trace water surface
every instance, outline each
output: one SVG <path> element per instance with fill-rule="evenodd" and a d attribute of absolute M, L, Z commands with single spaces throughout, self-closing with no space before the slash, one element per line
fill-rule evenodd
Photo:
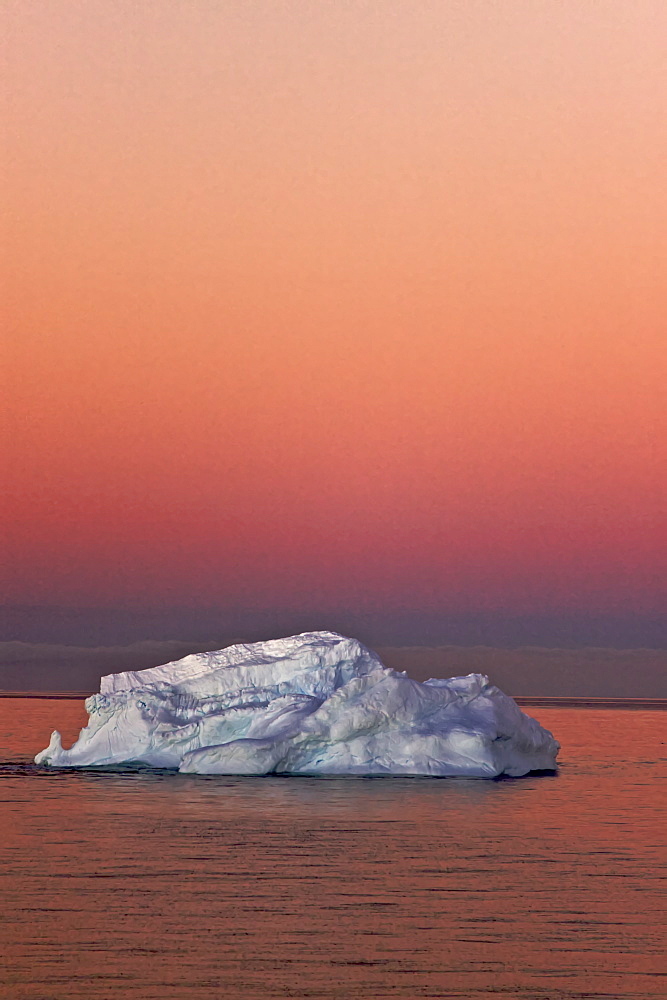
<path fill-rule="evenodd" d="M 0 1000 L 166 1000 L 304 998 L 335 1000 L 430 997 L 541 1000 L 645 1000 L 667 996 L 664 921 L 667 811 L 664 798 L 666 717 L 665 712 L 537 708 L 531 712 L 563 743 L 560 774 L 507 780 L 405 779 L 224 778 L 145 771 L 50 771 L 29 763 L 56 726 L 71 741 L 86 717 L 77 702 L 1 699 L 0 704 L 0 936 L 3 942 Z"/>

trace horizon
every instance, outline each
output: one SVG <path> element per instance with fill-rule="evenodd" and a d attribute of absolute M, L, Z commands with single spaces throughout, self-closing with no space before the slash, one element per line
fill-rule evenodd
<path fill-rule="evenodd" d="M 385 664 L 423 682 L 428 677 L 483 673 L 509 694 L 527 698 L 660 699 L 666 698 L 667 650 L 659 646 L 602 645 L 597 634 L 588 621 L 588 641 L 559 646 L 544 643 L 545 634 L 556 638 L 561 632 L 545 632 L 544 620 L 484 621 L 472 618 L 391 622 L 381 615 L 373 621 L 364 616 L 346 616 L 323 627 L 356 638 L 376 651 Z M 194 653 L 218 649 L 237 643 L 253 643 L 296 633 L 318 631 L 328 616 L 300 615 L 228 614 L 224 627 L 215 626 L 216 616 L 209 611 L 207 631 L 198 617 L 182 618 L 181 638 L 176 638 L 178 617 L 174 612 L 154 614 L 149 624 L 138 611 L 121 621 L 114 609 L 97 610 L 96 631 L 92 631 L 92 609 L 70 609 L 71 620 L 62 614 L 49 624 L 45 609 L 22 609 L 24 615 L 0 624 L 0 691 L 96 691 L 102 675 L 128 670 L 141 670 Z M 565 632 L 572 640 L 572 627 Z"/>

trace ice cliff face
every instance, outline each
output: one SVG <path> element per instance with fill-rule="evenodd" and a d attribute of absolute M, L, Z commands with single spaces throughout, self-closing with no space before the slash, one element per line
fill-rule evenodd
<path fill-rule="evenodd" d="M 536 769 L 555 769 L 558 744 L 536 721 L 522 713 L 514 701 L 478 674 L 420 683 L 384 666 L 376 655 L 357 641 L 331 632 L 316 632 L 189 656 L 158 667 L 102 677 L 100 693 L 86 700 L 89 722 L 70 751 L 62 748 L 60 733 L 54 731 L 49 746 L 35 757 L 35 762 L 60 767 L 113 766 L 131 762 L 194 773 L 259 775 L 273 773 L 345 775 L 518 776 Z"/>

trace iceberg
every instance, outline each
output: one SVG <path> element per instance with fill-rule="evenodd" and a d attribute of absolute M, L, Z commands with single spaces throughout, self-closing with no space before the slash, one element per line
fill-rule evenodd
<path fill-rule="evenodd" d="M 85 700 L 90 720 L 71 749 L 64 749 L 57 730 L 34 762 L 53 767 L 113 767 L 136 764 L 200 774 L 251 775 L 281 774 L 318 775 L 473 777 L 521 776 L 535 770 L 555 770 L 559 745 L 551 733 L 521 711 L 515 702 L 480 674 L 418 682 L 384 665 L 376 654 L 356 640 L 331 632 L 321 631 L 190 655 L 179 660 L 148 669 L 112 674 L 101 678 L 100 692 Z"/>

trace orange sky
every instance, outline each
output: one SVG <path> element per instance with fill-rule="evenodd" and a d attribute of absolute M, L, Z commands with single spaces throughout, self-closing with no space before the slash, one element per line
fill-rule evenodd
<path fill-rule="evenodd" d="M 664 607 L 667 257 L 667 67 L 667 6 L 660 0 L 513 0 L 172 0 L 9 0 L 3 6 L 5 34 L 3 309 L 6 315 L 6 482 L 9 486 L 5 599 L 15 603 L 92 604 L 228 603 L 254 606 L 655 612 Z"/>

